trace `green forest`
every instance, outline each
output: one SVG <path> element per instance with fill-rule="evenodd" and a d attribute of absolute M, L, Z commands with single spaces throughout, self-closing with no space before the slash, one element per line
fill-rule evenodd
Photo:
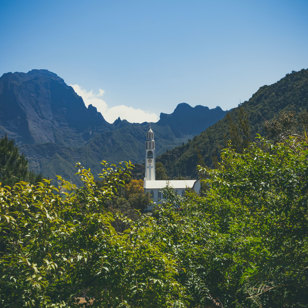
<path fill-rule="evenodd" d="M 221 159 L 214 168 L 198 166 L 203 188 L 201 195 L 189 192 L 181 198 L 167 188 L 164 192 L 166 199 L 162 204 L 156 205 L 152 213 L 144 214 L 142 210 L 145 201 L 140 195 L 140 183 L 131 181 L 132 163 L 110 164 L 102 161 L 102 170 L 98 181 L 89 170 L 77 165 L 77 173 L 83 185 L 77 186 L 59 177 L 57 183 L 47 179 L 38 179 L 30 183 L 25 171 L 15 183 L 8 181 L 1 164 L 0 184 L 0 307 L 79 307 L 81 298 L 92 307 L 307 307 L 307 278 L 308 262 L 307 257 L 308 141 L 307 134 L 299 136 L 284 137 L 275 143 L 259 136 L 239 151 L 231 144 L 220 152 Z M 123 201 L 130 199 L 130 204 Z"/>

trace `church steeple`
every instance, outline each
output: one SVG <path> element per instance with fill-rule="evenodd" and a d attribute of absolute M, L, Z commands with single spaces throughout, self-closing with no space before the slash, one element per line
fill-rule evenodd
<path fill-rule="evenodd" d="M 146 148 L 145 167 L 145 180 L 155 181 L 155 146 L 154 133 L 152 129 L 150 128 L 147 133 L 146 136 Z"/>

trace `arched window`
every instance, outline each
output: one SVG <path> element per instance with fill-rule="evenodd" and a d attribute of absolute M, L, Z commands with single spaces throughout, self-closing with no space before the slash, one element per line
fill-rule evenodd
<path fill-rule="evenodd" d="M 152 159 L 153 157 L 153 151 L 148 151 L 147 156 L 147 158 Z"/>

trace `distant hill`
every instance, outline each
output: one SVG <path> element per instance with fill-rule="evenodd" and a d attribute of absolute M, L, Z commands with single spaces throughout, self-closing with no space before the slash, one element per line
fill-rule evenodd
<path fill-rule="evenodd" d="M 210 109 L 207 107 L 201 106 L 199 105 L 193 108 L 189 105 L 185 103 L 180 103 L 176 108 L 172 114 L 160 113 L 160 119 L 157 124 L 158 127 L 168 126 L 176 136 L 187 135 L 185 134 L 195 135 L 203 131 L 208 124 L 212 125 L 218 121 L 221 117 L 223 113 L 221 108 L 217 107 L 214 109 Z"/>
<path fill-rule="evenodd" d="M 119 119 L 111 124 L 105 121 L 104 117 L 92 106 L 86 107 L 81 97 L 57 75 L 46 70 L 33 70 L 27 73 L 6 73 L 0 79 L 0 136 L 6 135 L 10 138 L 15 140 L 18 146 L 28 159 L 30 167 L 35 173 L 41 173 L 47 177 L 53 178 L 58 174 L 68 179 L 74 179 L 75 167 L 75 162 L 81 162 L 84 166 L 89 167 L 95 172 L 100 171 L 100 161 L 105 160 L 115 162 L 126 160 L 134 162 L 144 162 L 144 151 L 145 133 L 150 123 L 135 124 Z M 218 107 L 212 109 L 202 106 L 191 107 L 187 104 L 183 103 L 178 105 L 172 114 L 161 114 L 158 122 L 152 124 L 157 142 L 157 152 L 162 153 L 192 138 L 225 116 L 226 112 Z"/>
<path fill-rule="evenodd" d="M 195 167 L 199 164 L 205 164 L 212 167 L 223 146 L 225 147 L 228 139 L 232 138 L 232 130 L 238 129 L 239 133 L 239 138 L 243 138 L 245 133 L 241 132 L 241 125 L 249 125 L 249 131 L 248 132 L 251 139 L 258 133 L 266 136 L 268 132 L 265 130 L 265 126 L 268 121 L 278 119 L 283 112 L 292 111 L 295 116 L 295 122 L 298 127 L 302 125 L 299 115 L 307 115 L 308 103 L 308 69 L 303 70 L 289 74 L 276 83 L 269 86 L 263 86 L 247 101 L 242 104 L 238 107 L 231 110 L 225 117 L 185 144 L 168 151 L 160 156 L 158 160 L 162 162 L 167 170 L 169 176 L 174 177 L 180 176 L 189 177 L 195 177 L 197 172 Z M 246 119 L 242 119 L 246 117 L 247 123 L 242 122 Z"/>

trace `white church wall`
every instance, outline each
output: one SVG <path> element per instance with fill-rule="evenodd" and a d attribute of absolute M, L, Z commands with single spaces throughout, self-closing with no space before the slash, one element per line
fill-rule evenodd
<path fill-rule="evenodd" d="M 154 133 L 151 128 L 147 131 L 146 140 L 145 170 L 144 187 L 144 192 L 150 192 L 151 198 L 154 202 L 158 202 L 162 200 L 163 196 L 162 192 L 164 188 L 169 187 L 175 190 L 176 194 L 183 196 L 186 189 L 192 189 L 199 194 L 201 185 L 199 180 L 155 180 L 155 146 Z"/>

